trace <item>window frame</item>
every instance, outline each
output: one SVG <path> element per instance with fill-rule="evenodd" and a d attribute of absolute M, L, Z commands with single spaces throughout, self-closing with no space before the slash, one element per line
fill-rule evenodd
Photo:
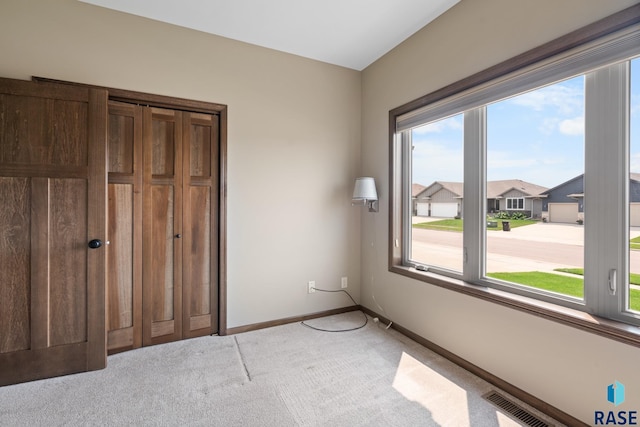
<path fill-rule="evenodd" d="M 523 197 L 507 197 L 506 200 L 506 209 L 507 211 L 516 210 L 525 210 L 525 198 Z M 516 207 L 513 207 L 514 203 L 515 200 Z M 522 206 L 518 207 L 520 204 Z"/>
<path fill-rule="evenodd" d="M 636 5 L 566 35 L 408 103 L 389 112 L 390 174 L 389 271 L 548 318 L 630 344 L 640 346 L 640 332 L 637 327 L 623 322 L 638 322 L 637 317 L 613 312 L 611 307 L 619 306 L 622 297 L 609 295 L 603 287 L 589 289 L 585 281 L 585 301 L 587 310 L 574 300 L 560 305 L 556 299 L 534 296 L 532 292 L 520 292 L 505 286 L 490 286 L 482 279 L 485 247 L 484 214 L 465 215 L 465 226 L 463 230 L 465 267 L 462 275 L 448 274 L 410 264 L 406 258 L 411 225 L 406 213 L 411 204 L 411 174 L 401 162 L 406 153 L 406 132 L 398 132 L 409 128 L 427 117 L 432 121 L 454 114 L 465 113 L 465 125 L 477 130 L 478 135 L 484 135 L 486 105 L 506 95 L 511 96 L 542 85 L 547 77 L 550 83 L 588 72 L 591 76 L 587 79 L 605 81 L 606 77 L 597 77 L 598 73 L 612 73 L 611 69 L 599 70 L 602 66 L 619 60 L 612 48 L 605 48 L 601 63 L 591 61 L 584 65 L 553 69 L 553 62 L 561 63 L 568 57 L 570 62 L 577 55 L 626 34 L 640 34 L 640 5 Z M 585 274 L 603 281 L 612 264 L 626 274 L 628 254 L 627 215 L 622 206 L 628 206 L 628 168 L 617 174 L 595 173 L 585 174 L 585 189 L 592 188 L 591 194 L 598 193 L 598 180 L 608 179 L 609 188 L 616 185 L 622 190 L 609 195 L 609 202 L 602 204 L 614 208 L 589 211 L 589 216 L 596 221 L 604 221 L 604 216 L 615 215 L 621 229 L 613 238 L 620 251 L 593 265 L 585 263 Z M 467 134 L 465 131 L 465 159 L 472 158 L 479 159 L 476 164 L 465 164 L 464 192 L 465 196 L 465 212 L 485 212 L 485 180 L 476 178 L 486 176 L 485 153 L 487 143 L 471 140 L 472 147 L 467 148 Z M 605 153 L 603 147 L 591 149 L 591 157 L 585 159 L 585 168 L 590 170 L 601 155 L 614 156 L 619 162 L 626 143 L 620 143 L 618 149 Z M 624 64 L 612 71 L 619 74 L 608 88 L 592 88 L 592 93 L 603 93 L 607 90 L 623 90 Z M 598 235 L 593 232 L 585 235 L 585 259 L 598 258 L 588 253 Z M 486 99 L 482 91 L 497 83 L 506 87 L 493 94 L 494 99 Z M 615 123 L 598 131 L 593 124 L 591 131 L 602 135 L 609 132 L 619 133 Z M 597 111 L 587 106 L 586 117 L 596 117 L 603 113 L 601 105 Z M 532 81 L 518 78 L 528 73 L 539 75 Z M 551 70 L 548 77 L 540 70 L 550 64 Z"/>

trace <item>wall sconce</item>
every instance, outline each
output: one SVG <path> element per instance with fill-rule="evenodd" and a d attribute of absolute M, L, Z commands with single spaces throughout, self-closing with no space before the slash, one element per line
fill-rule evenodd
<path fill-rule="evenodd" d="M 356 178 L 352 200 L 352 205 L 367 205 L 369 209 L 369 212 L 378 212 L 378 198 L 374 178 L 370 177 L 360 177 Z"/>

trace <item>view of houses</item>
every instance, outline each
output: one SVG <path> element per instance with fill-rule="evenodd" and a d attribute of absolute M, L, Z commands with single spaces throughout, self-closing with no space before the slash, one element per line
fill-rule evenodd
<path fill-rule="evenodd" d="M 519 212 L 529 218 L 558 223 L 580 223 L 584 221 L 584 175 L 582 174 L 552 188 L 548 188 L 517 179 L 509 180 L 488 181 L 486 186 L 487 202 L 487 214 L 502 212 L 512 213 Z M 436 181 L 425 187 L 416 183 L 412 184 L 413 216 L 452 218 L 461 217 L 464 200 L 463 182 L 452 182 Z M 630 177 L 629 187 L 630 197 L 630 226 L 640 226 L 640 174 L 632 173 Z"/>

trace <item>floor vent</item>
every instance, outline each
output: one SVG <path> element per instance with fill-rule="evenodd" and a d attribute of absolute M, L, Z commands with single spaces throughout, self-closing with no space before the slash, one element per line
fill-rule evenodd
<path fill-rule="evenodd" d="M 539 418 L 524 408 L 517 404 L 494 391 L 491 391 L 483 396 L 484 399 L 490 402 L 527 426 L 536 427 L 553 427 L 553 425 Z"/>

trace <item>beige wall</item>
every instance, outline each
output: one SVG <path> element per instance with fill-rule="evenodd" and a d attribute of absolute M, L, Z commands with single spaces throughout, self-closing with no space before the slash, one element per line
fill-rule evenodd
<path fill-rule="evenodd" d="M 640 410 L 640 390 L 632 391 L 640 382 L 640 349 L 629 346 L 523 313 L 387 272 L 388 209 L 381 209 L 374 222 L 363 222 L 362 243 L 363 258 L 362 275 L 365 279 L 361 292 L 362 304 L 379 312 L 372 294 L 392 320 L 486 370 L 588 423 L 593 423 L 594 410 L 612 410 L 606 400 L 606 386 L 616 380 L 628 384 L 627 401 L 616 410 Z M 377 178 L 382 207 L 388 204 L 389 143 L 387 139 L 389 110 L 635 3 L 636 1 L 566 0 L 522 1 L 504 0 L 463 0 L 459 4 L 372 65 L 363 71 L 363 125 L 362 172 Z M 375 249 L 370 248 L 371 236 L 375 236 Z"/>
<path fill-rule="evenodd" d="M 342 68 L 112 11 L 72 0 L 3 0 L 0 4 L 0 76 L 28 80 L 32 75 L 228 104 L 228 326 L 232 327 L 315 312 L 352 304 L 345 294 L 307 294 L 307 280 L 315 280 L 318 287 L 339 289 L 341 276 L 349 276 L 349 289 L 358 298 L 360 277 L 360 209 L 349 205 L 353 183 L 360 170 L 360 72 Z"/>

